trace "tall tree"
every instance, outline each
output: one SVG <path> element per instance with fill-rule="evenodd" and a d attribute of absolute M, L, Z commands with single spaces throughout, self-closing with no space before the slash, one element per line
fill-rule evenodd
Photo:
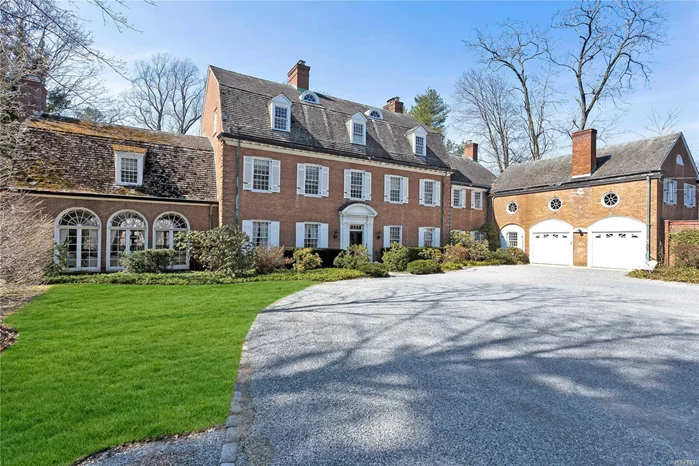
<path fill-rule="evenodd" d="M 138 61 L 135 66 L 131 89 L 123 95 L 128 114 L 127 119 L 135 125 L 158 131 L 170 131 L 184 134 L 200 119 L 203 101 L 204 81 L 197 66 L 188 58 L 182 59 L 166 54 L 156 54 L 146 61 Z"/>
<path fill-rule="evenodd" d="M 451 155 L 456 156 L 464 156 L 464 143 L 458 143 L 448 138 L 445 143 L 445 148 L 447 152 Z"/>
<path fill-rule="evenodd" d="M 667 109 L 664 115 L 654 110 L 652 110 L 650 114 L 646 114 L 647 122 L 645 129 L 653 134 L 657 136 L 663 136 L 675 132 L 682 115 L 681 109 L 679 107 L 674 109 Z"/>
<path fill-rule="evenodd" d="M 619 0 L 609 1 L 596 0 L 592 1 L 580 1 L 570 8 L 559 13 L 554 25 L 577 38 L 577 45 L 572 49 L 559 54 L 551 50 L 546 51 L 553 63 L 574 76 L 577 90 L 576 101 L 579 107 L 571 123 L 572 130 L 582 130 L 589 126 L 591 114 L 596 107 L 608 100 L 617 105 L 631 91 L 635 80 L 640 77 L 647 82 L 650 75 L 650 52 L 663 43 L 666 15 L 659 2 L 640 0 Z"/>
<path fill-rule="evenodd" d="M 496 35 L 488 35 L 485 29 L 477 30 L 475 40 L 465 41 L 465 45 L 478 53 L 483 63 L 493 70 L 506 70 L 512 74 L 516 80 L 518 91 L 522 94 L 523 112 L 527 127 L 531 157 L 535 160 L 542 159 L 551 140 L 551 127 L 549 117 L 551 92 L 549 71 L 544 68 L 544 73 L 537 75 L 532 70 L 540 70 L 547 54 L 548 42 L 545 31 L 520 22 L 507 22 L 500 25 L 500 32 Z"/>
<path fill-rule="evenodd" d="M 415 104 L 411 108 L 408 113 L 422 123 L 434 129 L 443 134 L 445 122 L 449 113 L 449 107 L 444 101 L 437 91 L 429 87 L 424 94 L 418 94 L 414 99 Z"/>

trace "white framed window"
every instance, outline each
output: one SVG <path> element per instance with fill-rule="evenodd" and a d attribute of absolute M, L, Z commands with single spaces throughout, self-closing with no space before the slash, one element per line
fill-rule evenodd
<path fill-rule="evenodd" d="M 383 237 L 384 239 L 384 247 L 386 248 L 390 247 L 391 244 L 396 243 L 402 246 L 402 226 L 398 225 L 388 225 L 384 227 Z"/>
<path fill-rule="evenodd" d="M 116 184 L 126 186 L 138 186 L 142 185 L 143 175 L 144 154 L 129 152 L 115 152 L 115 170 Z"/>
<path fill-rule="evenodd" d="M 346 199 L 359 200 L 371 200 L 371 173 L 365 171 L 350 169 L 345 169 L 344 174 L 344 196 Z"/>
<path fill-rule="evenodd" d="M 374 119 L 381 120 L 383 119 L 383 115 L 381 110 L 376 108 L 371 108 L 365 112 L 365 115 L 369 117 Z"/>
<path fill-rule="evenodd" d="M 421 126 L 412 129 L 407 133 L 413 150 L 413 153 L 417 156 L 422 157 L 426 157 L 426 147 L 427 131 Z"/>
<path fill-rule="evenodd" d="M 440 247 L 440 228 L 428 227 L 420 227 L 419 229 L 418 246 L 423 247 Z"/>
<path fill-rule="evenodd" d="M 299 97 L 299 101 L 300 100 L 303 102 L 315 104 L 319 104 L 319 100 L 318 95 L 311 91 L 306 90 L 308 91 L 304 91 Z"/>
<path fill-rule="evenodd" d="M 518 233 L 516 232 L 508 232 L 506 238 L 506 242 L 507 240 L 508 247 L 517 248 L 519 247 L 518 240 Z"/>
<path fill-rule="evenodd" d="M 328 248 L 328 223 L 312 222 L 296 222 L 296 239 L 295 246 L 301 248 Z"/>
<path fill-rule="evenodd" d="M 175 255 L 172 262 L 172 269 L 187 269 L 189 263 L 187 251 L 178 249 L 177 247 L 177 234 L 181 232 L 185 233 L 189 231 L 189 223 L 183 215 L 175 212 L 168 212 L 160 215 L 154 223 L 153 232 L 153 245 L 154 249 L 170 249 L 175 251 Z"/>
<path fill-rule="evenodd" d="M 620 199 L 619 195 L 617 193 L 613 192 L 610 192 L 606 193 L 602 196 L 601 201 L 602 205 L 609 208 L 614 207 L 619 203 Z"/>
<path fill-rule="evenodd" d="M 280 222 L 267 220 L 242 220 L 242 230 L 249 238 L 251 243 L 256 247 L 275 247 L 279 246 L 279 240 Z"/>
<path fill-rule="evenodd" d="M 441 186 L 439 182 L 435 180 L 421 179 L 420 181 L 419 204 L 427 206 L 440 206 L 441 198 Z"/>
<path fill-rule="evenodd" d="M 285 95 L 281 94 L 274 98 L 273 98 L 270 104 L 271 129 L 278 131 L 283 131 L 290 132 L 291 112 L 291 102 Z"/>
<path fill-rule="evenodd" d="M 218 131 L 218 113 L 216 109 L 213 114 L 213 135 L 216 135 Z"/>
<path fill-rule="evenodd" d="M 258 192 L 280 192 L 280 161 L 267 158 L 244 156 L 243 179 L 243 189 Z"/>
<path fill-rule="evenodd" d="M 673 205 L 677 204 L 677 181 L 667 178 L 663 178 L 663 200 L 665 204 Z"/>
<path fill-rule="evenodd" d="M 329 168 L 324 166 L 312 164 L 297 163 L 297 194 L 312 197 L 329 197 Z"/>
<path fill-rule="evenodd" d="M 405 177 L 394 175 L 384 175 L 384 202 L 403 204 L 408 203 L 408 186 L 409 182 L 407 177 Z"/>
<path fill-rule="evenodd" d="M 471 208 L 475 210 L 482 210 L 483 208 L 483 193 L 482 191 L 478 191 L 472 190 L 471 193 Z"/>
<path fill-rule="evenodd" d="M 506 209 L 507 213 L 512 214 L 516 213 L 518 209 L 518 206 L 516 202 L 515 201 L 511 201 L 507 204 Z"/>
<path fill-rule="evenodd" d="M 350 143 L 358 145 L 366 145 L 366 126 L 367 118 L 361 113 L 357 113 L 353 115 L 347 123 L 348 133 L 349 131 Z"/>
<path fill-rule="evenodd" d="M 63 248 L 66 271 L 99 271 L 100 267 L 101 232 L 101 223 L 97 215 L 87 209 L 78 208 L 65 211 L 57 217 L 55 229 L 55 242 Z M 57 264 L 61 257 L 56 257 Z"/>
<path fill-rule="evenodd" d="M 684 164 L 682 156 L 679 153 L 676 157 L 676 164 L 680 166 L 683 166 Z"/>
<path fill-rule="evenodd" d="M 466 189 L 460 188 L 452 187 L 451 198 L 451 206 L 454 208 L 458 208 L 463 209 L 466 205 Z"/>
<path fill-rule="evenodd" d="M 548 207 L 551 211 L 555 212 L 561 209 L 562 205 L 562 201 L 559 197 L 555 197 L 551 199 L 550 199 L 548 203 Z"/>
<path fill-rule="evenodd" d="M 470 233 L 471 237 L 476 240 L 479 241 L 486 239 L 484 234 L 481 231 L 477 230 L 471 230 Z"/>
<path fill-rule="evenodd" d="M 696 197 L 697 199 L 696 191 L 696 187 L 695 185 L 684 183 L 684 203 L 685 207 L 696 207 Z"/>
<path fill-rule="evenodd" d="M 425 156 L 425 138 L 422 136 L 416 135 L 415 138 L 415 154 L 419 156 Z"/>
<path fill-rule="evenodd" d="M 123 268 L 120 262 L 123 256 L 129 253 L 146 249 L 147 245 L 147 223 L 144 217 L 139 213 L 132 211 L 125 210 L 117 212 L 110 217 L 108 224 L 109 250 L 108 262 L 107 266 L 108 270 L 119 270 Z"/>

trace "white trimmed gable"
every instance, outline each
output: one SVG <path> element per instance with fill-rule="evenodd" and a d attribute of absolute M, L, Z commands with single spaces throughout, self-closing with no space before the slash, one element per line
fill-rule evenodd
<path fill-rule="evenodd" d="M 317 94 L 309 90 L 305 90 L 299 97 L 299 100 L 306 103 L 317 104 L 321 103 Z"/>
<path fill-rule="evenodd" d="M 419 126 L 414 128 L 407 132 L 408 137 L 414 154 L 418 156 L 424 157 L 426 156 L 427 136 L 427 131 L 421 126 Z"/>
<path fill-rule="evenodd" d="M 383 120 L 383 114 L 381 110 L 377 108 L 369 108 L 365 113 L 366 116 L 370 118 L 379 120 Z"/>
<path fill-rule="evenodd" d="M 356 113 L 347 121 L 347 125 L 348 133 L 350 140 L 352 144 L 366 145 L 366 128 L 367 118 L 361 113 Z"/>
<path fill-rule="evenodd" d="M 269 106 L 270 116 L 270 125 L 273 130 L 290 132 L 291 110 L 291 102 L 284 94 L 280 94 L 272 99 Z"/>

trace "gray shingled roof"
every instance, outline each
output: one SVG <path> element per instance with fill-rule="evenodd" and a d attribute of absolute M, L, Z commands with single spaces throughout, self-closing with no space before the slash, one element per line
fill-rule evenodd
<path fill-rule="evenodd" d="M 46 191 L 158 197 L 193 200 L 213 200 L 217 199 L 213 148 L 207 138 L 147 130 L 116 125 L 102 124 L 46 115 L 27 119 L 23 124 L 22 153 L 27 156 L 17 164 L 10 186 Z M 114 161 L 115 150 L 124 150 L 129 149 L 145 151 L 143 185 L 135 188 L 115 185 Z"/>
<path fill-rule="evenodd" d="M 421 158 L 414 155 L 407 133 L 421 123 L 408 115 L 381 109 L 384 120 L 368 118 L 366 146 L 354 145 L 350 143 L 346 124 L 352 115 L 365 112 L 373 107 L 318 93 L 319 105 L 299 101 L 299 97 L 302 93 L 293 87 L 229 71 L 212 66 L 211 69 L 220 85 L 221 102 L 224 132 L 232 136 L 260 140 L 270 143 L 317 150 L 353 157 L 391 161 L 407 164 L 427 166 L 441 169 L 450 168 L 443 161 L 447 154 L 440 134 L 430 128 L 425 128 L 428 132 L 426 158 Z M 270 126 L 269 107 L 271 99 L 283 93 L 292 103 L 291 133 L 272 130 Z"/>
<path fill-rule="evenodd" d="M 452 178 L 452 183 L 457 184 L 474 185 L 489 188 L 496 177 L 493 173 L 479 163 L 463 156 L 449 154 L 442 160 L 449 166 L 456 171 Z"/>
<path fill-rule="evenodd" d="M 588 177 L 572 180 L 572 155 L 546 159 L 509 166 L 494 182 L 492 186 L 493 192 L 527 189 L 559 185 L 576 181 L 584 182 L 609 178 L 646 174 L 660 170 L 662 163 L 669 152 L 681 136 L 681 132 L 668 135 L 629 142 L 597 149 L 597 169 Z"/>

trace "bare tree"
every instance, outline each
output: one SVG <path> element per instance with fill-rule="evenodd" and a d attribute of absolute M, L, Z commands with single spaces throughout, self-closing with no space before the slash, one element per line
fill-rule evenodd
<path fill-rule="evenodd" d="M 483 147 L 484 151 L 501 172 L 512 163 L 521 162 L 530 151 L 523 149 L 522 141 L 526 139 L 526 129 L 522 122 L 520 108 L 517 101 L 516 91 L 501 75 L 475 69 L 464 73 L 456 83 L 454 96 L 455 100 L 454 115 L 458 123 L 462 124 L 470 132 L 484 135 L 487 142 Z"/>
<path fill-rule="evenodd" d="M 678 124 L 681 118 L 682 113 L 681 109 L 678 107 L 674 109 L 667 109 L 664 115 L 652 110 L 650 114 L 646 114 L 648 122 L 644 129 L 658 136 L 666 135 L 675 132 Z"/>
<path fill-rule="evenodd" d="M 540 68 L 547 54 L 548 42 L 544 31 L 523 23 L 510 21 L 500 25 L 499 35 L 486 35 L 486 29 L 476 31 L 476 39 L 472 41 L 465 41 L 466 46 L 476 50 L 479 54 L 483 63 L 495 70 L 505 69 L 513 73 L 517 83 L 517 89 L 521 92 L 523 101 L 523 112 L 526 123 L 531 155 L 534 160 L 542 158 L 548 148 L 544 140 L 549 140 L 548 113 L 551 103 L 549 99 L 551 92 L 549 84 L 550 73 L 548 69 L 542 76 L 536 76 L 532 71 Z"/>
<path fill-rule="evenodd" d="M 138 61 L 135 66 L 131 89 L 123 95 L 128 112 L 128 118 L 132 124 L 154 130 L 162 131 L 166 130 L 185 134 L 201 116 L 204 82 L 196 65 L 189 58 L 179 59 L 167 54 L 155 54 L 147 61 Z"/>
<path fill-rule="evenodd" d="M 559 13 L 555 26 L 564 30 L 568 30 L 578 38 L 578 44 L 574 49 L 561 54 L 560 58 L 551 50 L 547 51 L 552 62 L 575 76 L 578 109 L 572 122 L 572 129 L 581 130 L 589 126 L 590 116 L 594 109 L 608 100 L 616 104 L 623 102 L 624 96 L 633 89 L 635 78 L 643 78 L 647 83 L 650 73 L 649 52 L 663 43 L 666 18 L 659 2 L 640 0 L 616 0 L 611 2 L 595 1 L 581 1 L 571 8 Z"/>

